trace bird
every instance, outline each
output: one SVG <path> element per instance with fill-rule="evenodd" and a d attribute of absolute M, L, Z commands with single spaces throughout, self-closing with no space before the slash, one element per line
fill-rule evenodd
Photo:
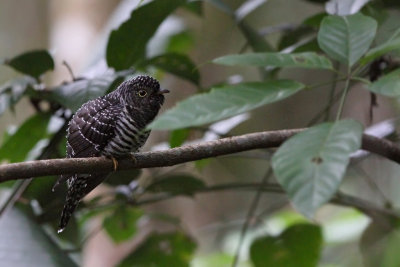
<path fill-rule="evenodd" d="M 106 95 L 96 98 L 85 103 L 78 109 L 69 122 L 67 130 L 66 157 L 71 158 L 94 157 L 104 156 L 112 159 L 114 164 L 114 170 L 117 170 L 117 159 L 132 155 L 133 152 L 137 152 L 145 143 L 151 131 L 145 128 L 157 115 L 165 99 L 164 94 L 170 90 L 160 88 L 160 84 L 155 78 L 145 75 L 139 75 L 120 84 L 117 89 Z M 61 175 L 53 187 L 53 191 L 62 182 L 67 182 L 67 194 L 58 229 L 58 233 L 63 231 L 80 201 L 107 177 L 109 173 L 98 173 L 94 174 L 83 174 Z"/>

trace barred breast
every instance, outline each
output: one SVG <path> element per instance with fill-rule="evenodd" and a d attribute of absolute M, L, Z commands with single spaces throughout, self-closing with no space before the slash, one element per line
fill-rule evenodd
<path fill-rule="evenodd" d="M 147 129 L 147 131 L 140 127 L 138 125 L 133 119 L 126 109 L 124 109 L 116 123 L 115 134 L 114 136 L 107 145 L 104 149 L 103 155 L 108 156 L 112 156 L 117 157 L 125 155 L 131 152 L 136 152 L 143 146 L 147 139 L 150 133 Z"/>

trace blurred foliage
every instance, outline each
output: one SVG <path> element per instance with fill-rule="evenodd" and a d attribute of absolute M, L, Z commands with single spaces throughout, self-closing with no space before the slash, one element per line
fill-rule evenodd
<path fill-rule="evenodd" d="M 0 86 L 0 116 L 7 110 L 12 110 L 21 99 L 26 99 L 36 113 L 15 128 L 3 134 L 4 140 L 0 147 L 0 162 L 18 162 L 30 159 L 56 158 L 65 155 L 65 130 L 54 122 L 54 117 L 66 123 L 71 114 L 87 101 L 115 90 L 120 83 L 140 71 L 154 75 L 168 73 L 179 79 L 189 81 L 195 92 L 156 118 L 149 128 L 170 130 L 169 147 L 177 147 L 186 142 L 207 140 L 207 133 L 224 136 L 208 125 L 247 112 L 258 112 L 258 108 L 289 98 L 300 92 L 313 89 L 326 90 L 321 84 L 308 84 L 294 80 L 278 79 L 282 69 L 307 69 L 314 77 L 324 72 L 336 77 L 322 85 L 330 85 L 343 82 L 337 98 L 332 97 L 324 110 L 307 131 L 293 137 L 280 147 L 271 162 L 278 186 L 273 184 L 275 191 L 286 194 L 296 211 L 312 219 L 319 208 L 329 202 L 354 207 L 373 219 L 362 235 L 360 246 L 366 266 L 400 266 L 400 260 L 396 250 L 399 245 L 397 230 L 399 219 L 389 205 L 379 208 L 385 211 L 377 214 L 357 199 L 341 199 L 338 193 L 341 182 L 345 180 L 351 154 L 360 148 L 362 128 L 357 121 L 341 119 L 344 104 L 351 86 L 359 82 L 369 92 L 395 99 L 399 98 L 400 77 L 399 70 L 400 33 L 397 26 L 398 14 L 391 9 L 400 7 L 399 1 L 384 0 L 362 1 L 308 0 L 309 4 L 321 7 L 319 11 L 295 25 L 275 25 L 260 29 L 253 27 L 247 18 L 268 1 L 258 0 L 241 1 L 241 5 L 235 8 L 227 1 L 219 0 L 190 1 L 180 0 L 153 0 L 140 2 L 125 20 L 108 35 L 103 58 L 108 66 L 107 71 L 88 77 L 74 77 L 69 81 L 56 85 L 48 85 L 42 76 L 54 70 L 54 59 L 47 50 L 32 50 L 0 61 L 4 64 L 22 75 Z M 197 242 L 184 231 L 180 220 L 167 214 L 148 214 L 140 206 L 178 196 L 189 196 L 194 198 L 197 194 L 222 190 L 242 190 L 253 191 L 267 187 L 263 184 L 230 183 L 219 185 L 204 182 L 199 174 L 183 173 L 172 169 L 165 172 L 157 170 L 149 172 L 137 170 L 111 173 L 105 183 L 111 190 L 82 203 L 67 229 L 60 236 L 55 234 L 65 195 L 65 187 L 52 194 L 51 189 L 56 177 L 51 176 L 33 180 L 23 191 L 16 186 L 4 190 L 18 195 L 18 208 L 2 207 L 2 212 L 8 212 L 0 224 L 0 236 L 3 241 L 2 265 L 17 266 L 29 264 L 37 266 L 77 266 L 62 249 L 69 248 L 80 250 L 87 237 L 81 233 L 92 218 L 99 215 L 104 216 L 102 227 L 114 243 L 125 242 L 136 238 L 141 226 L 151 220 L 161 221 L 173 227 L 175 231 L 163 233 L 152 232 L 117 266 L 229 266 L 235 261 L 241 266 L 326 266 L 331 263 L 338 266 L 329 256 L 330 249 L 344 245 L 329 243 L 329 239 L 321 236 L 325 225 L 298 224 L 300 215 L 291 213 L 255 218 L 280 225 L 279 230 L 267 235 L 264 224 L 262 234 L 254 230 L 252 239 L 246 247 L 249 257 L 228 250 L 196 253 Z M 256 67 L 261 77 L 256 81 L 240 80 L 234 83 L 226 77 L 204 89 L 200 63 L 193 60 L 193 50 L 198 44 L 192 29 L 188 26 L 169 34 L 165 45 L 157 54 L 149 56 L 148 45 L 161 25 L 168 22 L 169 16 L 193 16 L 199 21 L 204 20 L 205 5 L 223 12 L 243 36 L 245 43 L 240 52 L 226 51 L 208 63 L 224 68 L 233 68 L 239 72 Z M 194 162 L 199 173 L 211 163 L 210 158 Z M 272 42 L 268 36 L 272 29 L 279 33 L 277 42 Z M 151 178 L 153 183 L 142 185 L 139 178 Z M 383 61 L 376 72 L 371 73 L 371 66 Z M 222 232 L 216 237 L 218 245 L 223 243 Z M 330 109 L 337 103 L 339 107 L 335 115 Z M 15 257 L 13 253 L 24 254 L 24 257 Z M 356 242 L 347 236 L 346 242 Z"/>
<path fill-rule="evenodd" d="M 177 53 L 168 53 L 161 55 L 149 59 L 141 64 L 141 66 L 149 66 L 147 65 L 153 66 L 176 75 L 182 78 L 190 81 L 199 86 L 200 75 L 195 65 L 186 55 Z"/>
<path fill-rule="evenodd" d="M 106 184 L 113 186 L 123 185 L 127 185 L 131 182 L 136 179 L 141 175 L 142 171 L 138 169 L 133 169 L 135 170 L 126 170 L 115 172 L 110 174 L 105 181 Z"/>
<path fill-rule="evenodd" d="M 254 241 L 250 249 L 251 259 L 255 267 L 264 266 L 278 266 L 287 267 L 296 266 L 300 267 L 315 266 L 317 265 L 319 259 L 323 241 L 321 230 L 318 226 L 307 224 L 297 224 L 288 228 L 278 236 L 274 237 L 263 237 Z"/>
<path fill-rule="evenodd" d="M 48 136 L 47 131 L 47 127 L 50 117 L 50 113 L 38 113 L 25 121 L 18 129 L 16 132 L 7 138 L 0 148 L 0 160 L 6 160 L 10 162 L 20 162 L 25 160 L 29 154 L 30 151 L 34 148 L 37 143 Z"/>
<path fill-rule="evenodd" d="M 80 266 L 73 262 L 54 242 L 40 226 L 34 220 L 29 210 L 14 208 L 0 221 L 0 245 L 4 255 L 2 258 L 1 264 L 5 266 L 30 266 L 67 267 Z M 24 257 L 20 257 L 22 253 Z"/>
<path fill-rule="evenodd" d="M 122 78 L 128 75 L 132 72 L 128 70 L 128 71 L 112 73 L 104 75 L 91 79 L 77 79 L 70 83 L 64 84 L 55 88 L 51 91 L 51 95 L 54 100 L 74 112 L 84 103 L 90 100 L 103 95 L 107 92 L 111 91 L 110 87 L 112 87 L 115 80 L 119 80 L 121 76 Z"/>
<path fill-rule="evenodd" d="M 177 194 L 192 195 L 197 191 L 204 189 L 206 187 L 205 183 L 201 180 L 188 175 L 178 174 L 174 174 L 176 175 L 172 175 L 165 177 L 160 177 L 160 179 L 152 183 L 147 189 L 151 192 L 165 192 L 173 194 Z"/>
<path fill-rule="evenodd" d="M 179 129 L 172 131 L 171 131 L 170 135 L 169 144 L 171 148 L 177 147 L 181 146 L 184 142 L 189 136 L 190 132 L 190 130 L 186 128 L 182 128 L 184 129 Z"/>
<path fill-rule="evenodd" d="M 141 6 L 133 11 L 129 19 L 122 24 L 118 29 L 111 32 L 107 46 L 107 61 L 108 65 L 116 70 L 121 70 L 130 68 L 135 65 L 138 61 L 146 57 L 146 47 L 147 43 L 154 34 L 159 26 L 167 16 L 175 10 L 179 6 L 184 4 L 185 0 L 168 0 L 166 1 L 154 1 Z"/>
<path fill-rule="evenodd" d="M 144 213 L 140 210 L 139 210 L 124 206 L 114 209 L 113 213 L 106 217 L 103 221 L 103 226 L 106 231 L 115 243 L 118 243 L 129 240 L 136 233 L 137 229 L 136 224 L 137 222 Z"/>
<path fill-rule="evenodd" d="M 25 77 L 18 78 L 10 81 L 6 83 L 0 87 L 0 115 L 1 115 L 8 109 L 14 111 L 14 107 L 30 87 L 30 85 L 34 83 L 34 79 L 30 77 L 25 76 Z"/>
<path fill-rule="evenodd" d="M 24 74 L 37 78 L 47 71 L 54 69 L 54 63 L 53 59 L 49 53 L 45 50 L 40 50 L 36 51 L 32 51 L 22 54 L 10 59 L 6 59 L 3 63 Z M 37 64 L 38 61 L 42 64 Z"/>
<path fill-rule="evenodd" d="M 161 234 L 155 233 L 151 235 L 135 250 L 129 255 L 118 265 L 119 267 L 138 266 L 154 266 L 167 267 L 171 266 L 182 267 L 188 266 L 196 246 L 192 240 L 184 234 L 180 232 L 172 232 L 170 233 L 165 233 Z"/>

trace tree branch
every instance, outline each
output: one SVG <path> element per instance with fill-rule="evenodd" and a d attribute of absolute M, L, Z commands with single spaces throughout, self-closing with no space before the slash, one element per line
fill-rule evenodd
<path fill-rule="evenodd" d="M 366 200 L 338 192 L 333 197 L 329 202 L 332 204 L 345 207 L 352 207 L 372 218 L 383 217 L 397 219 L 400 217 L 398 213 L 390 209 L 376 205 Z M 229 183 L 227 184 L 222 184 L 210 186 L 204 188 L 200 188 L 192 192 L 193 195 L 197 194 L 224 191 L 237 191 L 252 192 L 260 190 L 262 192 L 285 194 L 285 192 L 280 185 L 272 183 Z M 149 197 L 145 199 L 134 201 L 129 201 L 128 203 L 135 206 L 140 206 L 155 203 L 177 197 L 186 196 L 178 193 L 174 194 L 167 194 L 169 193 L 154 197 Z"/>
<path fill-rule="evenodd" d="M 260 132 L 225 138 L 193 145 L 188 145 L 162 151 L 155 151 L 139 153 L 135 153 L 136 163 L 129 159 L 123 159 L 119 160 L 118 170 L 123 170 L 139 168 L 166 167 L 197 160 L 240 152 L 254 149 L 278 147 L 286 140 L 295 134 L 305 129 L 293 129 L 291 130 L 285 130 Z M 111 160 L 104 157 L 95 157 L 91 158 L 85 158 L 40 160 L 0 165 L 0 182 L 19 179 L 24 179 L 41 176 L 66 174 L 81 173 L 94 173 L 109 172 L 113 171 L 113 164 Z M 382 156 L 395 162 L 400 163 L 400 147 L 394 143 L 387 140 L 364 134 L 362 140 L 362 149 Z"/>

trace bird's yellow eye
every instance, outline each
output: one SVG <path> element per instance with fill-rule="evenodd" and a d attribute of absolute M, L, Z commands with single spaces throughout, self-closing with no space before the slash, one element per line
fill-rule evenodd
<path fill-rule="evenodd" d="M 143 90 L 140 90 L 138 93 L 139 96 L 141 97 L 145 97 L 147 95 L 147 91 Z"/>

